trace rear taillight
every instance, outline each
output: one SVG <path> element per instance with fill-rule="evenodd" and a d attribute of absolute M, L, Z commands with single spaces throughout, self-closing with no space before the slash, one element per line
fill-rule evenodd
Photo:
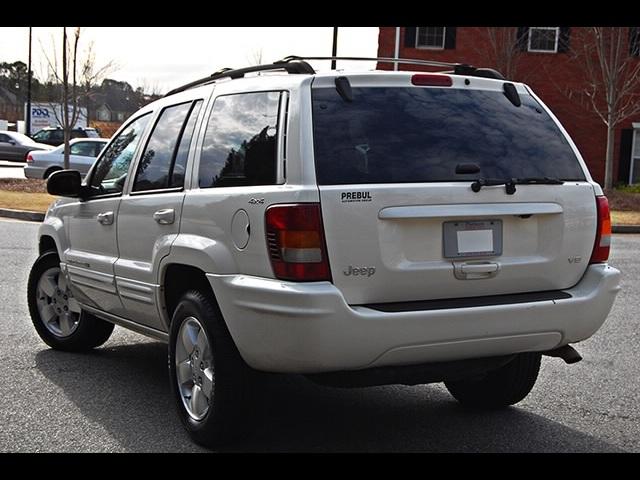
<path fill-rule="evenodd" d="M 331 280 L 330 269 L 327 256 L 321 214 L 320 205 L 316 203 L 294 204 L 277 205 L 269 207 L 266 212 L 266 230 L 267 244 L 271 261 L 275 276 L 279 279 L 299 281 L 312 281 Z"/>
<path fill-rule="evenodd" d="M 33 162 L 33 158 L 31 154 L 29 152 L 26 157 L 26 161 L 27 163 L 31 163 Z"/>
<path fill-rule="evenodd" d="M 610 212 L 608 201 L 605 196 L 596 196 L 597 218 L 597 229 L 594 247 L 590 261 L 590 263 L 599 263 L 606 262 L 609 256 L 610 250 L 611 235 L 612 231 L 611 227 Z"/>

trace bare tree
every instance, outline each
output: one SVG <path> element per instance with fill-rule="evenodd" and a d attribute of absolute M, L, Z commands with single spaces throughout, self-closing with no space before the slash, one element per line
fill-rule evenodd
<path fill-rule="evenodd" d="M 572 50 L 573 59 L 584 74 L 584 82 L 578 94 L 585 99 L 588 107 L 597 114 L 607 128 L 604 189 L 610 189 L 613 185 L 614 132 L 617 125 L 640 112 L 640 62 L 630 54 L 629 41 L 629 31 L 627 27 L 586 27 L 577 30 L 576 41 L 572 42 L 574 46 Z"/>
<path fill-rule="evenodd" d="M 520 58 L 517 33 L 518 33 L 517 27 L 482 27 L 487 37 L 487 42 L 485 47 L 488 58 L 491 64 L 507 78 L 512 79 L 516 78 L 517 71 Z"/>
<path fill-rule="evenodd" d="M 259 49 L 253 50 L 249 56 L 247 60 L 248 60 L 249 65 L 261 65 L 263 62 L 263 50 L 264 49 L 260 48 Z"/>
<path fill-rule="evenodd" d="M 53 85 L 56 92 L 54 83 L 59 85 L 59 100 L 62 108 L 59 114 L 56 108 L 52 108 L 54 116 L 63 129 L 64 141 L 64 168 L 69 169 L 69 142 L 71 138 L 71 133 L 81 114 L 80 104 L 84 101 L 86 105 L 96 84 L 117 66 L 112 60 L 101 67 L 96 67 L 95 55 L 93 49 L 93 43 L 90 44 L 83 60 L 79 60 L 79 47 L 81 35 L 81 27 L 75 27 L 73 37 L 70 42 L 67 33 L 67 27 L 63 27 L 63 38 L 61 51 L 62 61 L 59 65 L 55 42 L 53 42 L 53 57 L 49 56 L 44 48 L 42 48 L 48 67 L 48 73 L 49 83 Z"/>
<path fill-rule="evenodd" d="M 89 110 L 91 104 L 94 99 L 94 94 L 96 86 L 101 83 L 105 77 L 118 68 L 117 62 L 111 60 L 99 67 L 96 62 L 94 47 L 94 42 L 90 42 L 84 54 L 84 58 L 81 63 L 80 90 L 81 97 L 87 109 L 87 119 L 91 118 Z"/>
<path fill-rule="evenodd" d="M 484 63 L 478 66 L 495 68 L 508 79 L 524 82 L 531 80 L 535 73 L 539 72 L 542 61 L 538 59 L 527 58 L 527 68 L 523 68 L 522 61 L 523 57 L 522 53 L 526 48 L 526 42 L 529 32 L 523 31 L 518 27 L 475 27 L 481 39 L 472 46 Z"/>

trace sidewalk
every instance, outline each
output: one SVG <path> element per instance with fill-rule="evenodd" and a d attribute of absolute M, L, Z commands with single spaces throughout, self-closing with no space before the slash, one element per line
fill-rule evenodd
<path fill-rule="evenodd" d="M 25 178 L 23 167 L 27 164 L 20 162 L 12 162 L 0 160 L 0 178 Z"/>

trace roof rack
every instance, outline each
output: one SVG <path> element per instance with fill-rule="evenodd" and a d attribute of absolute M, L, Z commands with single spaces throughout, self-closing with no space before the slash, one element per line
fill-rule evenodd
<path fill-rule="evenodd" d="M 207 84 L 223 78 L 229 78 L 233 79 L 242 78 L 247 73 L 266 71 L 283 70 L 290 74 L 315 74 L 316 72 L 307 61 L 316 60 L 375 61 L 382 63 L 397 63 L 436 67 L 446 67 L 454 69 L 445 73 L 495 78 L 504 80 L 503 76 L 497 71 L 489 68 L 477 68 L 471 65 L 459 63 L 455 63 L 427 60 L 384 57 L 364 57 L 320 56 L 312 57 L 288 56 L 273 63 L 248 67 L 237 69 L 223 68 L 206 77 L 194 81 L 179 87 L 168 92 L 165 97 L 199 86 Z"/>
<path fill-rule="evenodd" d="M 454 63 L 428 60 L 382 57 L 355 57 L 333 56 L 302 57 L 300 56 L 288 56 L 275 63 L 283 63 L 295 61 L 320 60 L 336 60 L 359 61 L 376 61 L 382 63 L 394 63 L 411 64 L 427 66 L 442 67 L 451 67 L 464 66 L 474 68 L 469 65 Z"/>
<path fill-rule="evenodd" d="M 222 78 L 229 78 L 233 79 L 242 78 L 247 73 L 264 71 L 283 70 L 290 74 L 312 74 L 316 73 L 312 66 L 302 60 L 292 60 L 290 61 L 280 61 L 269 64 L 247 67 L 238 69 L 224 68 L 219 70 L 208 76 L 181 86 L 168 92 L 165 96 L 169 96 L 198 86 L 207 84 Z"/>
<path fill-rule="evenodd" d="M 284 58 L 276 63 L 283 63 L 293 61 L 324 60 L 370 61 L 376 61 L 380 63 L 390 63 L 407 64 L 436 67 L 448 67 L 453 69 L 442 73 L 451 73 L 459 75 L 473 76 L 505 80 L 504 76 L 495 69 L 487 68 L 480 68 L 472 65 L 461 63 L 456 63 L 428 60 L 399 58 L 385 57 L 341 57 L 343 56 L 313 57 L 289 56 Z"/>

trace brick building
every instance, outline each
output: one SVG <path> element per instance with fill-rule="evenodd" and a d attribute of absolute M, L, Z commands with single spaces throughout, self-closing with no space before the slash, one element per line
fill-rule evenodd
<path fill-rule="evenodd" d="M 505 72 L 512 80 L 527 83 L 553 111 L 568 131 L 585 159 L 595 180 L 603 185 L 605 173 L 606 143 L 607 133 L 605 124 L 587 105 L 587 100 L 581 92 L 585 78 L 584 69 L 575 59 L 574 53 L 579 49 L 584 27 L 504 27 L 500 29 L 492 29 L 485 27 L 380 27 L 378 49 L 378 56 L 422 59 L 471 64 L 477 66 L 497 68 L 500 63 L 511 71 Z M 640 113 L 619 125 L 615 132 L 615 142 L 613 176 L 614 183 L 640 183 Z M 629 26 L 623 52 L 640 63 L 640 28 Z M 397 67 L 402 70 L 429 69 L 412 65 L 401 64 Z M 392 64 L 378 64 L 379 69 L 394 69 Z M 511 45 L 500 45 L 508 38 Z"/>

